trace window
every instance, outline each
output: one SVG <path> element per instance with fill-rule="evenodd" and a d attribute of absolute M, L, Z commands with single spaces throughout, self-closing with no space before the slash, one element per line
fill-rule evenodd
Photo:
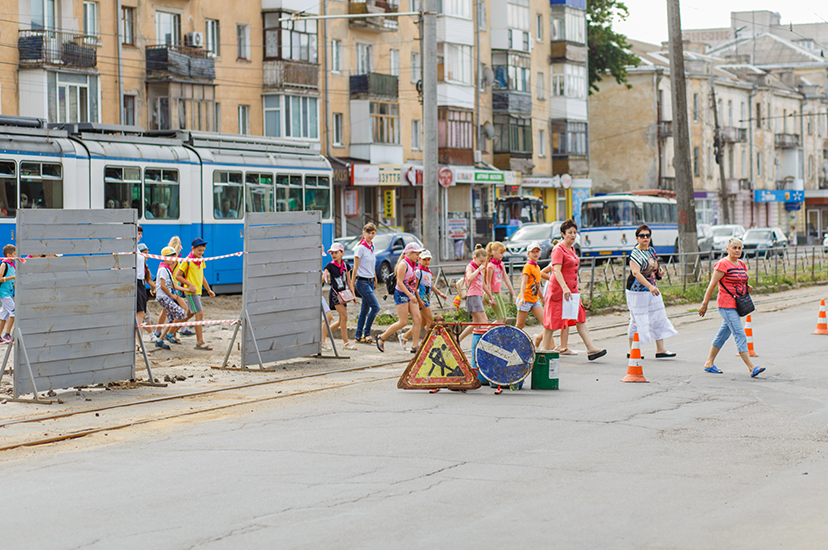
<path fill-rule="evenodd" d="M 585 99 L 587 94 L 587 79 L 586 68 L 582 66 L 569 64 L 551 64 L 552 76 L 552 96 Z"/>
<path fill-rule="evenodd" d="M 545 130 L 539 128 L 538 133 L 538 145 L 537 149 L 539 157 L 545 157 L 546 155 L 545 134 Z"/>
<path fill-rule="evenodd" d="M 471 0 L 442 0 L 442 14 L 467 19 L 471 19 L 472 10 L 471 5 Z"/>
<path fill-rule="evenodd" d="M 807 174 L 809 179 L 813 178 L 814 174 L 814 156 L 812 155 L 808 157 L 808 170 Z"/>
<path fill-rule="evenodd" d="M 58 73 L 48 72 L 47 77 L 47 83 L 49 90 L 49 122 L 98 122 L 98 76 L 70 73 Z"/>
<path fill-rule="evenodd" d="M 694 177 L 698 177 L 701 175 L 700 166 L 700 147 L 693 147 L 693 173 Z"/>
<path fill-rule="evenodd" d="M 248 25 L 237 24 L 236 26 L 237 34 L 237 59 L 242 60 L 250 60 L 250 30 Z"/>
<path fill-rule="evenodd" d="M 322 219 L 328 219 L 331 215 L 331 195 L 330 182 L 329 177 L 305 176 L 305 211 L 322 211 Z"/>
<path fill-rule="evenodd" d="M 277 174 L 276 179 L 276 212 L 303 211 L 303 196 L 302 177 L 298 175 L 291 175 Z"/>
<path fill-rule="evenodd" d="M 247 105 L 238 105 L 238 133 L 244 135 L 249 134 L 250 130 L 250 107 Z"/>
<path fill-rule="evenodd" d="M 264 135 L 271 137 L 282 137 L 281 125 L 282 123 L 281 114 L 281 96 L 277 95 L 264 95 L 264 122 L 265 124 Z"/>
<path fill-rule="evenodd" d="M 127 45 L 134 45 L 135 8 L 129 7 L 122 7 L 121 12 L 121 27 L 120 29 L 122 44 Z"/>
<path fill-rule="evenodd" d="M 40 209 L 63 209 L 63 191 L 62 168 L 60 164 L 29 162 L 20 162 L 20 197 L 19 208 Z"/>
<path fill-rule="evenodd" d="M 179 219 L 180 204 L 179 199 L 179 174 L 177 170 L 159 169 L 145 169 L 144 178 L 144 201 L 145 208 L 144 219 Z"/>
<path fill-rule="evenodd" d="M 214 122 L 215 132 L 221 133 L 221 103 L 215 103 Z"/>
<path fill-rule="evenodd" d="M 493 55 L 493 69 L 495 73 L 495 78 L 494 89 L 504 89 L 527 92 L 531 92 L 530 85 L 530 57 L 511 53 L 508 54 L 498 53 Z"/>
<path fill-rule="evenodd" d="M 807 124 L 807 131 L 808 135 L 813 135 L 813 126 L 812 117 L 808 115 Z"/>
<path fill-rule="evenodd" d="M 728 114 L 727 112 L 728 118 L 728 126 L 732 127 L 734 126 L 733 121 L 733 104 L 732 100 L 728 100 L 727 106 L 728 108 Z"/>
<path fill-rule="evenodd" d="M 543 21 L 543 14 L 536 14 L 536 39 L 539 43 L 543 41 L 543 30 L 544 26 Z"/>
<path fill-rule="evenodd" d="M 104 170 L 104 206 L 108 209 L 137 209 L 139 219 L 143 213 L 141 167 L 119 167 L 107 166 Z"/>
<path fill-rule="evenodd" d="M 356 75 L 363 75 L 371 73 L 373 69 L 372 46 L 370 44 L 356 43 Z"/>
<path fill-rule="evenodd" d="M 748 176 L 747 151 L 744 145 L 741 149 L 741 169 L 740 173 L 742 178 L 746 178 Z"/>
<path fill-rule="evenodd" d="M 16 166 L 14 161 L 0 161 L 0 217 L 5 218 L 15 218 L 17 207 L 17 189 Z"/>
<path fill-rule="evenodd" d="M 244 191 L 242 183 L 242 172 L 222 171 L 216 170 L 213 174 L 213 206 L 214 210 L 213 214 L 215 219 L 241 219 L 244 213 L 242 200 L 243 200 Z"/>
<path fill-rule="evenodd" d="M 699 122 L 699 94 L 694 92 L 693 97 L 693 122 Z"/>
<path fill-rule="evenodd" d="M 342 113 L 333 113 L 333 145 L 338 146 L 343 146 L 343 117 Z"/>
<path fill-rule="evenodd" d="M 741 102 L 740 105 L 740 116 L 739 125 L 737 125 L 741 128 L 746 128 L 747 121 L 746 120 L 746 106 L 745 102 Z"/>
<path fill-rule="evenodd" d="M 136 121 L 135 116 L 135 96 L 129 95 L 124 95 L 124 125 L 135 125 Z"/>
<path fill-rule="evenodd" d="M 483 31 L 488 30 L 486 12 L 486 3 L 481 1 L 477 2 L 477 16 L 478 30 Z"/>
<path fill-rule="evenodd" d="M 581 10 L 566 9 L 562 12 L 553 12 L 550 26 L 551 32 L 551 38 L 554 42 L 563 40 L 580 44 L 586 44 L 586 27 L 585 12 Z"/>
<path fill-rule="evenodd" d="M 421 120 L 412 120 L 412 141 L 411 146 L 412 150 L 421 150 Z"/>
<path fill-rule="evenodd" d="M 268 173 L 256 173 L 248 172 L 245 176 L 245 203 L 247 212 L 274 212 L 274 179 L 272 174 Z"/>
<path fill-rule="evenodd" d="M 314 139 L 318 139 L 318 99 L 311 97 L 289 96 L 284 96 L 284 111 L 285 131 L 284 135 L 288 137 Z"/>
<path fill-rule="evenodd" d="M 472 47 L 461 45 L 445 43 L 438 45 L 438 57 L 440 47 L 442 44 L 444 56 L 444 76 L 445 80 L 469 85 L 473 85 L 472 66 Z"/>
<path fill-rule="evenodd" d="M 281 59 L 317 63 L 318 57 L 317 20 L 278 21 L 282 18 L 293 14 L 289 12 L 269 12 L 264 14 L 265 52 L 265 59 Z"/>
<path fill-rule="evenodd" d="M 94 37 L 98 37 L 99 33 L 99 7 L 97 2 L 84 1 L 83 6 L 83 31 L 86 36 Z"/>
<path fill-rule="evenodd" d="M 400 63 L 399 50 L 391 49 L 389 53 L 390 55 L 390 74 L 394 76 L 400 76 Z"/>
<path fill-rule="evenodd" d="M 331 45 L 331 71 L 336 73 L 340 73 L 341 69 L 341 47 L 342 43 L 341 40 L 332 40 Z"/>
<path fill-rule="evenodd" d="M 762 177 L 763 172 L 762 167 L 762 152 L 757 152 L 757 175 L 758 177 Z"/>
<path fill-rule="evenodd" d="M 551 139 L 553 156 L 582 155 L 587 155 L 587 123 L 552 120 L 552 135 Z"/>
<path fill-rule="evenodd" d="M 373 143 L 400 144 L 400 127 L 399 108 L 397 103 L 376 102 L 372 101 L 369 108 L 372 120 L 373 134 Z"/>
<path fill-rule="evenodd" d="M 509 0 L 507 6 L 507 24 L 510 29 L 516 29 L 524 31 L 530 31 L 530 25 L 529 0 Z"/>
<path fill-rule="evenodd" d="M 545 80 L 544 76 L 542 72 L 537 72 L 537 99 L 541 100 L 545 100 L 544 80 Z"/>
<path fill-rule="evenodd" d="M 442 108 L 438 110 L 438 148 L 463 149 L 473 149 L 473 137 L 474 133 L 473 118 L 473 113 L 470 111 L 461 111 Z"/>
<path fill-rule="evenodd" d="M 494 153 L 532 153 L 532 134 L 531 119 L 506 116 L 495 116 L 494 121 L 495 134 L 494 139 Z"/>
<path fill-rule="evenodd" d="M 208 19 L 207 18 L 206 23 L 205 39 L 206 39 L 205 49 L 207 53 L 213 57 L 220 57 L 220 48 L 221 44 L 220 37 L 220 24 L 218 20 Z"/>
<path fill-rule="evenodd" d="M 551 41 L 557 41 L 564 40 L 564 21 L 563 14 L 553 14 L 550 23 Z"/>
<path fill-rule="evenodd" d="M 53 0 L 32 0 L 31 5 L 31 23 L 32 29 L 47 29 L 52 30 L 56 29 L 56 19 L 57 3 Z"/>
<path fill-rule="evenodd" d="M 420 53 L 411 52 L 411 82 L 414 83 L 418 82 L 421 78 L 421 64 Z"/>
<path fill-rule="evenodd" d="M 156 11 L 156 45 L 180 45 L 181 41 L 180 20 L 180 14 L 171 13 L 160 11 Z"/>
<path fill-rule="evenodd" d="M 762 106 L 759 102 L 756 105 L 756 127 L 757 129 L 761 129 L 762 125 Z"/>

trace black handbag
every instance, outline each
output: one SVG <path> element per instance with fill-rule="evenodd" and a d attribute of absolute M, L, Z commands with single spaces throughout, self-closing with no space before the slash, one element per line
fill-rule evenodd
<path fill-rule="evenodd" d="M 741 296 L 736 296 L 731 292 L 719 281 L 720 286 L 735 299 L 737 313 L 741 318 L 753 312 L 755 308 L 749 293 Z"/>

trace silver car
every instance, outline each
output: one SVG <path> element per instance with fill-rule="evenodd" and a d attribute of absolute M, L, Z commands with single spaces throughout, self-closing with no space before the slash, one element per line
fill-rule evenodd
<path fill-rule="evenodd" d="M 728 240 L 733 237 L 740 238 L 744 235 L 745 231 L 744 227 L 740 225 L 731 224 L 729 225 L 716 225 L 712 227 L 713 235 L 713 251 L 724 251 L 726 248 Z"/>

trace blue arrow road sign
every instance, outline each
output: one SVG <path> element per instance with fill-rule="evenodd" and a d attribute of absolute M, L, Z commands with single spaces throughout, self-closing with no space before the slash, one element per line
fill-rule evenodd
<path fill-rule="evenodd" d="M 515 384 L 525 379 L 532 370 L 534 358 L 534 348 L 531 338 L 521 330 L 511 326 L 499 326 L 491 329 L 481 336 L 475 348 L 474 353 L 475 362 L 482 375 L 493 384 L 504 386 Z"/>

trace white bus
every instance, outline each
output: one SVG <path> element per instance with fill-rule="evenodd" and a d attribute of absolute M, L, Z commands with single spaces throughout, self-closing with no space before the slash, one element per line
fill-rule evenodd
<path fill-rule="evenodd" d="M 582 253 L 583 257 L 599 257 L 628 255 L 636 245 L 635 231 L 642 224 L 646 224 L 651 228 L 652 234 L 651 244 L 659 255 L 676 254 L 678 246 L 678 237 L 676 203 L 674 199 L 655 196 L 628 194 L 611 194 L 584 200 L 581 207 L 581 225 L 580 229 Z"/>

